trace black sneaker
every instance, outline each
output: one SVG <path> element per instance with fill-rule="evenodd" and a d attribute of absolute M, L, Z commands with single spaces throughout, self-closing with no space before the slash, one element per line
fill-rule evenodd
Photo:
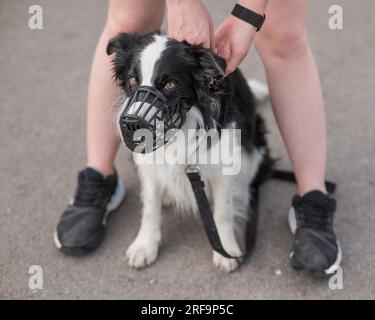
<path fill-rule="evenodd" d="M 303 270 L 315 276 L 325 276 L 333 274 L 340 265 L 342 256 L 340 247 L 333 228 L 334 217 L 334 213 L 336 209 L 336 201 L 318 190 L 314 190 L 301 197 L 297 195 L 293 197 L 292 206 L 288 218 L 290 230 L 294 235 L 294 244 L 289 256 L 292 267 L 298 270 Z"/>
<path fill-rule="evenodd" d="M 79 172 L 78 179 L 78 184 L 74 198 L 63 213 L 58 223 L 54 236 L 54 240 L 56 247 L 66 253 L 73 255 L 84 255 L 95 249 L 102 243 L 105 233 L 105 225 L 109 213 L 118 208 L 124 198 L 125 194 L 124 187 L 122 181 L 118 179 L 116 173 L 106 178 L 99 172 L 91 168 L 87 168 Z"/>

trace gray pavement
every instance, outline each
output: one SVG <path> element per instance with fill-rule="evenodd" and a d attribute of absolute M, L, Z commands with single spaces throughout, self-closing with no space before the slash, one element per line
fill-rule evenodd
<path fill-rule="evenodd" d="M 158 262 L 143 271 L 131 270 L 125 260 L 126 249 L 134 238 L 138 229 L 140 208 L 138 179 L 128 153 L 122 149 L 118 156 L 117 165 L 128 189 L 128 198 L 109 222 L 107 239 L 102 247 L 92 255 L 79 259 L 62 255 L 53 247 L 52 236 L 56 222 L 74 190 L 77 170 L 84 166 L 85 154 L 85 109 L 87 82 L 93 52 L 106 15 L 106 1 L 95 0 L 38 0 L 44 10 L 44 29 L 40 31 L 28 30 L 28 7 L 37 1 L 1 0 L 0 5 L 0 278 L 0 298 L 67 299 L 132 299 L 204 299 L 208 298 L 219 299 L 340 299 L 375 298 L 375 214 L 375 163 L 374 132 L 375 118 L 374 105 L 375 53 L 374 2 L 370 0 L 311 0 L 309 25 L 311 42 L 319 66 L 327 108 L 329 139 L 328 176 L 339 184 L 337 195 L 338 207 L 336 227 L 343 249 L 343 290 L 330 290 L 326 281 L 311 279 L 292 270 L 289 266 L 287 257 L 292 239 L 286 224 L 286 215 L 296 186 L 270 180 L 262 189 L 258 241 L 254 255 L 238 271 L 227 275 L 216 270 L 211 261 L 211 251 L 200 224 L 192 218 L 178 216 L 167 210 L 164 215 L 163 234 L 164 239 Z M 263 109 L 267 118 L 273 155 L 281 158 L 280 167 L 289 168 L 290 166 L 269 106 Z M 328 6 L 339 3 L 344 9 L 344 30 L 334 31 L 328 29 Z M 264 80 L 263 67 L 253 50 L 241 67 L 247 76 Z M 31 265 L 41 265 L 44 271 L 44 289 L 32 292 L 28 286 L 28 270 Z M 233 6 L 232 1 L 211 0 L 206 3 L 217 25 Z"/>

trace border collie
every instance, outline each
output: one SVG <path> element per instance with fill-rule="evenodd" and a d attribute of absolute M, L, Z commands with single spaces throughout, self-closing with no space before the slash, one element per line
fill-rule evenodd
<path fill-rule="evenodd" d="M 236 258 L 244 255 L 238 236 L 238 230 L 247 222 L 241 218 L 256 221 L 255 213 L 251 209 L 251 188 L 265 177 L 272 164 L 267 145 L 263 120 L 257 112 L 257 102 L 267 94 L 267 88 L 260 88 L 254 94 L 239 69 L 223 78 L 226 65 L 224 60 L 201 46 L 176 41 L 157 32 L 147 34 L 121 33 L 110 41 L 107 48 L 108 55 L 113 55 L 113 68 L 114 76 L 124 93 L 118 115 L 118 124 L 131 96 L 141 87 L 151 88 L 164 96 L 168 105 L 175 106 L 183 99 L 186 112 L 178 130 L 187 135 L 188 130 L 207 132 L 214 128 L 217 137 L 198 151 L 183 156 L 187 162 L 199 154 L 220 150 L 220 154 L 233 152 L 241 162 L 236 174 L 223 174 L 224 163 L 209 164 L 199 164 L 200 173 L 205 184 L 205 191 L 210 202 L 218 232 L 225 251 Z M 150 265 L 157 259 L 161 236 L 162 205 L 174 204 L 177 209 L 197 213 L 198 209 L 195 197 L 185 171 L 186 164 L 169 162 L 171 155 L 166 149 L 178 143 L 171 138 L 164 147 L 157 149 L 150 153 L 133 153 L 141 182 L 143 209 L 140 228 L 136 238 L 127 250 L 127 259 L 130 266 L 140 268 Z M 239 264 L 238 259 L 227 258 L 214 251 L 213 262 L 219 269 L 228 272 L 235 270 Z M 241 133 L 238 138 L 232 140 L 230 152 L 223 136 L 224 130 L 237 130 Z M 150 108 L 150 101 L 143 101 L 142 106 L 136 105 L 127 109 L 127 114 L 143 112 Z M 155 155 L 166 161 L 155 164 Z M 125 128 L 118 128 L 124 137 Z M 181 111 L 176 109 L 173 116 Z M 255 229 L 246 231 L 255 233 Z M 159 108 L 154 105 L 155 111 Z"/>

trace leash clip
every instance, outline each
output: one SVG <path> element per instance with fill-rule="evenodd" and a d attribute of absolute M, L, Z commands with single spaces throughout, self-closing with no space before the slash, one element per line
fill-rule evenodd
<path fill-rule="evenodd" d="M 192 164 L 190 164 L 185 167 L 185 171 L 187 174 L 190 173 L 200 173 L 200 167 L 198 165 Z"/>

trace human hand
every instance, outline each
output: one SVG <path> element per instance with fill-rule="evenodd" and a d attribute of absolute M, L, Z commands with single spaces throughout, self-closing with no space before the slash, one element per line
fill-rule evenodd
<path fill-rule="evenodd" d="M 214 49 L 214 29 L 212 20 L 207 10 L 200 0 L 167 0 L 168 16 L 168 36 L 179 41 L 185 40 L 189 43 L 194 45 L 201 44 L 206 48 Z"/>
<path fill-rule="evenodd" d="M 218 28 L 215 33 L 215 41 L 217 54 L 225 59 L 227 63 L 226 75 L 232 73 L 239 65 L 248 53 L 256 32 L 256 28 L 245 22 L 233 16 L 229 16 Z"/>

